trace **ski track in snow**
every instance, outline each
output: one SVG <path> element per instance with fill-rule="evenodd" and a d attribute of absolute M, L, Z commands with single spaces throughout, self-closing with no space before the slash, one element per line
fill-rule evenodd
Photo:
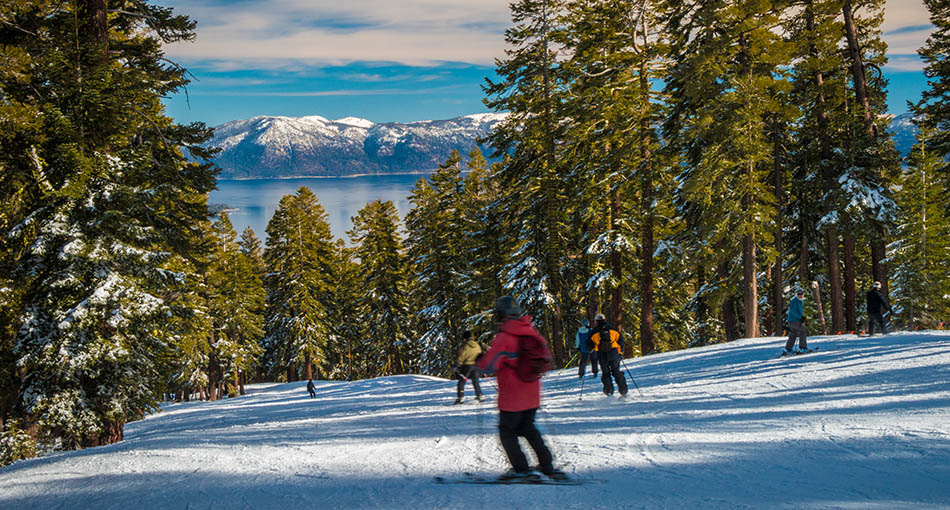
<path fill-rule="evenodd" d="M 467 471 L 488 476 L 504 471 L 508 464 L 497 439 L 494 380 L 481 383 L 489 401 L 474 404 L 471 386 L 466 387 L 467 403 L 452 407 L 456 382 L 427 376 L 400 376 L 353 382 L 317 382 L 317 398 L 309 399 L 303 383 L 251 385 L 247 396 L 219 401 L 166 404 L 164 411 L 126 426 L 125 440 L 119 444 L 21 461 L 0 470 L 0 509 L 269 509 L 304 508 L 467 509 L 476 508 L 641 509 L 950 509 L 950 332 L 916 332 L 861 338 L 851 335 L 809 338 L 822 349 L 809 355 L 775 358 L 785 339 L 760 338 L 627 360 L 626 364 L 643 393 L 631 384 L 626 401 L 601 395 L 599 380 L 587 375 L 582 396 L 574 367 L 545 376 L 543 404 L 536 420 L 560 467 L 575 476 L 607 481 L 579 486 L 448 485 L 433 484 L 433 476 L 458 476 Z"/>

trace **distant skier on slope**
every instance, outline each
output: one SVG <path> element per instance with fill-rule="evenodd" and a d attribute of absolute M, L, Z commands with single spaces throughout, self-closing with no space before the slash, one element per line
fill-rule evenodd
<path fill-rule="evenodd" d="M 787 319 L 789 332 L 789 336 L 784 349 L 783 354 L 792 354 L 796 353 L 809 352 L 807 345 L 807 332 L 805 327 L 804 314 L 804 305 L 803 301 L 804 293 L 803 289 L 797 288 L 795 292 L 795 296 L 790 301 L 787 314 Z M 798 351 L 793 350 L 798 339 Z"/>
<path fill-rule="evenodd" d="M 478 401 L 483 401 L 482 393 L 478 380 L 479 374 L 479 370 L 476 364 L 476 360 L 482 353 L 482 348 L 472 337 L 471 331 L 466 330 L 462 336 L 462 344 L 459 349 L 457 360 L 458 364 L 457 371 L 458 380 L 457 389 L 457 398 L 453 404 L 459 404 L 463 402 L 464 390 L 466 379 L 471 381 Z"/>
<path fill-rule="evenodd" d="M 586 370 L 586 366 L 589 360 L 591 366 L 591 371 L 594 377 L 598 374 L 598 363 L 596 351 L 592 351 L 592 345 L 590 341 L 591 331 L 589 327 L 589 322 L 586 318 L 582 320 L 581 325 L 578 329 L 576 335 L 576 347 L 579 351 L 580 361 L 578 371 L 578 377 L 583 378 Z"/>
<path fill-rule="evenodd" d="M 316 394 L 315 393 L 315 386 L 312 380 L 313 379 L 309 379 L 306 387 L 308 392 L 310 396 L 310 398 L 315 398 Z"/>
<path fill-rule="evenodd" d="M 881 282 L 875 281 L 871 290 L 866 293 L 866 302 L 868 318 L 868 336 L 873 335 L 874 329 L 874 324 L 877 323 L 880 327 L 882 334 L 887 334 L 888 331 L 883 314 L 884 309 L 892 313 L 892 309 L 886 299 L 881 293 Z"/>
<path fill-rule="evenodd" d="M 608 397 L 614 393 L 614 382 L 615 380 L 621 397 L 625 397 L 628 390 L 627 384 L 624 376 L 620 369 L 620 365 L 622 354 L 622 342 L 620 332 L 607 322 L 604 314 L 598 313 L 595 317 L 595 327 L 591 335 L 591 339 L 594 345 L 594 349 L 601 366 L 602 375 L 603 391 Z"/>
<path fill-rule="evenodd" d="M 524 347 L 528 345 L 540 346 L 550 356 L 546 341 L 531 325 L 531 317 L 522 317 L 519 304 L 512 296 L 504 296 L 497 299 L 495 305 L 495 319 L 499 329 L 487 352 L 479 361 L 478 366 L 487 374 L 495 374 L 498 388 L 499 436 L 512 468 L 498 479 L 505 481 L 537 481 L 541 478 L 529 468 L 527 459 L 520 447 L 518 437 L 524 437 L 536 454 L 540 471 L 553 480 L 565 480 L 567 475 L 553 466 L 553 457 L 534 423 L 536 413 L 540 405 L 540 376 L 531 381 L 522 380 L 524 366 L 519 370 L 519 362 L 526 363 L 534 353 L 525 352 Z"/>

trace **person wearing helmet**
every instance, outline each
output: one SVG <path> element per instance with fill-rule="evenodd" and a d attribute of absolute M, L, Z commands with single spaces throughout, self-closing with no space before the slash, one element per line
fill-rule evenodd
<path fill-rule="evenodd" d="M 866 297 L 866 303 L 868 318 L 868 336 L 873 335 L 875 322 L 879 325 L 882 334 L 887 334 L 888 330 L 883 315 L 884 309 L 892 313 L 892 309 L 887 300 L 881 292 L 881 283 L 876 280 L 873 284 L 872 289 L 867 292 Z"/>
<path fill-rule="evenodd" d="M 526 383 L 516 374 L 521 338 L 532 337 L 541 341 L 546 350 L 546 340 L 531 326 L 531 316 L 522 316 L 518 302 L 512 296 L 504 296 L 497 299 L 495 305 L 495 319 L 499 329 L 488 350 L 478 363 L 479 368 L 487 375 L 495 374 L 498 388 L 499 428 L 500 439 L 512 468 L 498 479 L 508 482 L 535 482 L 540 480 L 540 476 L 532 471 L 519 444 L 519 437 L 524 437 L 536 454 L 540 471 L 550 478 L 556 480 L 565 480 L 567 475 L 553 466 L 553 457 L 535 425 L 535 416 L 540 404 L 540 378 Z"/>
<path fill-rule="evenodd" d="M 581 321 L 581 325 L 578 329 L 576 335 L 576 347 L 579 352 L 580 361 L 578 371 L 578 378 L 584 378 L 587 363 L 590 362 L 592 375 L 595 376 L 598 374 L 598 368 L 596 352 L 592 351 L 592 345 L 590 341 L 591 331 L 589 327 L 589 322 L 586 318 Z"/>
<path fill-rule="evenodd" d="M 456 371 L 458 377 L 457 390 L 457 398 L 453 404 L 458 404 L 463 403 L 465 382 L 470 380 L 475 392 L 477 401 L 483 401 L 482 393 L 479 382 L 479 372 L 475 362 L 482 353 L 482 348 L 472 337 L 471 331 L 465 330 L 462 336 L 462 344 L 459 349 L 457 359 L 458 365 Z"/>
<path fill-rule="evenodd" d="M 614 380 L 622 398 L 626 396 L 628 389 L 625 378 L 620 369 L 620 365 L 622 353 L 622 342 L 620 332 L 607 322 L 604 314 L 598 313 L 595 317 L 595 328 L 591 334 L 591 340 L 601 367 L 601 380 L 603 384 L 603 391 L 608 397 L 614 393 Z"/>
<path fill-rule="evenodd" d="M 808 352 L 807 343 L 807 333 L 804 324 L 804 307 L 803 300 L 804 294 L 803 289 L 797 288 L 794 296 L 789 303 L 787 318 L 789 332 L 789 336 L 783 354 L 793 354 L 796 340 L 798 341 L 799 349 L 797 352 Z"/>

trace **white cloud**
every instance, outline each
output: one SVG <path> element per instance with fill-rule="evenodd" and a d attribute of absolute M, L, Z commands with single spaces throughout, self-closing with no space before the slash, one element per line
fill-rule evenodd
<path fill-rule="evenodd" d="M 885 17 L 882 27 L 884 40 L 888 45 L 888 54 L 901 55 L 915 54 L 918 48 L 924 45 L 933 28 L 929 20 L 929 13 L 921 0 L 887 0 L 885 7 Z"/>
<path fill-rule="evenodd" d="M 496 57 L 502 57 L 505 46 L 502 32 L 509 24 L 508 0 L 374 0 L 344 1 L 264 0 L 260 2 L 183 4 L 175 10 L 198 20 L 198 36 L 195 42 L 169 45 L 165 51 L 174 58 L 252 62 L 258 67 L 281 68 L 292 62 L 323 63 L 344 63 L 356 61 L 396 62 L 413 65 L 432 65 L 446 61 L 490 65 Z"/>
<path fill-rule="evenodd" d="M 510 24 L 509 0 L 266 0 L 251 1 L 213 0 L 200 2 L 170 1 L 174 8 L 198 21 L 198 36 L 195 42 L 170 45 L 165 49 L 171 57 L 178 59 L 214 61 L 226 66 L 286 69 L 299 64 L 341 64 L 358 61 L 393 62 L 411 65 L 435 65 L 441 62 L 461 62 L 491 66 L 495 58 L 503 57 L 506 46 L 502 33 Z M 923 45 L 932 30 L 923 0 L 887 0 L 882 30 L 891 55 L 910 55 Z"/>
<path fill-rule="evenodd" d="M 890 56 L 887 64 L 885 68 L 890 71 L 906 72 L 913 71 L 922 71 L 924 67 L 924 62 L 917 55 L 898 55 L 896 56 Z"/>

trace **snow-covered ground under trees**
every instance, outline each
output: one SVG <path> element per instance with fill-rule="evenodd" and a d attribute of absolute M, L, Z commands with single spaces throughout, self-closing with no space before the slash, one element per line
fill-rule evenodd
<path fill-rule="evenodd" d="M 556 508 L 747 509 L 919 509 L 950 508 L 950 333 L 920 332 L 861 338 L 853 336 L 813 337 L 808 344 L 822 348 L 818 353 L 778 359 L 782 339 L 763 338 L 626 360 L 643 394 L 632 387 L 628 402 L 602 396 L 597 380 L 588 376 L 582 401 L 575 369 L 553 372 L 544 378 L 544 400 L 537 421 L 560 466 L 574 476 L 606 481 L 578 486 L 437 485 L 432 477 L 473 472 L 488 475 L 502 472 L 508 466 L 497 440 L 493 383 L 483 382 L 490 402 L 452 406 L 455 382 L 426 376 L 401 376 L 354 382 L 317 382 L 318 398 L 309 399 L 303 383 L 253 385 L 248 396 L 220 401 L 171 404 L 162 412 L 127 426 L 125 440 L 119 444 L 18 462 L 0 470 L 0 509 L 125 509 L 129 508 L 316 509 L 382 508 L 387 509 Z"/>

